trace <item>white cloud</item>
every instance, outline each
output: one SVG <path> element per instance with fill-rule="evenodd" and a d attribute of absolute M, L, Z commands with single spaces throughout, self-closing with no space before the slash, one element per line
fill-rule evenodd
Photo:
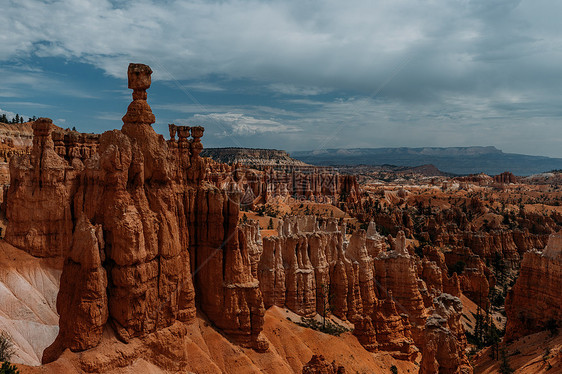
<path fill-rule="evenodd" d="M 119 0 L 18 0 L 2 6 L 0 24 L 8 25 L 0 38 L 0 61 L 11 69 L 0 67 L 0 97 L 27 97 L 23 87 L 72 95 L 89 95 L 86 91 L 63 85 L 37 68 L 22 64 L 31 56 L 55 56 L 92 64 L 114 77 L 124 78 L 128 62 L 149 63 L 155 72 L 152 78 L 192 90 L 223 94 L 238 79 L 249 81 L 262 88 L 261 93 L 279 98 L 276 103 L 226 105 L 157 103 L 152 109 L 172 112 L 175 118 L 184 113 L 190 115 L 188 119 L 210 124 L 220 134 L 230 133 L 243 138 L 253 137 L 271 145 L 283 142 L 285 148 L 302 149 L 349 146 L 472 145 L 486 141 L 512 151 L 519 149 L 528 153 L 559 152 L 555 140 L 562 137 L 560 126 L 559 90 L 562 85 L 562 27 L 558 16 L 562 11 L 562 3 L 543 0 L 532 1 L 442 0 L 425 1 L 409 0 L 382 1 L 360 0 L 339 1 L 255 0 L 195 1 Z M 330 92 L 342 93 L 342 100 L 328 101 L 317 97 Z M 210 76 L 224 78 L 225 86 L 206 79 Z M 112 113 L 101 113 L 98 118 L 118 118 Z"/>
<path fill-rule="evenodd" d="M 412 58 L 411 69 L 418 74 L 418 82 L 440 85 L 451 79 L 458 80 L 476 72 L 484 74 L 483 61 L 532 56 L 542 59 L 555 57 L 559 61 L 560 26 L 554 23 L 555 16 L 550 3 L 539 3 L 528 10 L 517 1 L 503 1 L 500 6 L 486 1 L 440 0 L 429 2 L 399 0 L 391 2 L 363 0 L 317 2 L 237 0 L 215 2 L 174 0 L 163 3 L 149 0 L 112 2 L 105 0 L 21 0 L 3 8 L 0 21 L 15 26 L 4 29 L 5 37 L 0 40 L 4 60 L 30 54 L 76 58 L 91 63 L 116 77 L 122 77 L 128 61 L 149 63 L 155 71 L 154 79 L 191 79 L 214 73 L 235 77 L 248 77 L 267 80 L 278 87 L 308 94 L 306 87 L 323 88 L 354 88 L 372 91 L 406 58 Z M 544 18 L 548 28 L 540 21 Z"/>
<path fill-rule="evenodd" d="M 239 113 L 232 113 L 214 113 L 202 115 L 200 114 L 194 115 L 189 121 L 190 124 L 199 125 L 210 125 L 221 130 L 215 135 L 226 136 L 246 136 L 267 133 L 273 134 L 284 133 L 284 134 L 301 131 L 298 127 L 281 123 L 277 121 L 269 119 L 261 119 Z"/>
<path fill-rule="evenodd" d="M 8 119 L 8 120 L 12 120 L 15 116 L 16 113 L 11 112 L 0 109 L 0 115 L 1 117 L 4 113 Z"/>
<path fill-rule="evenodd" d="M 329 90 L 317 87 L 311 87 L 299 86 L 291 84 L 279 83 L 273 83 L 268 86 L 271 91 L 276 92 L 287 95 L 306 96 L 310 96 L 317 95 L 323 93 L 329 92 Z"/>

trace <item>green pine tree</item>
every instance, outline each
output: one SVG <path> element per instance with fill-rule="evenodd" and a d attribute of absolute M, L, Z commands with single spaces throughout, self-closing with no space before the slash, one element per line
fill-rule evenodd
<path fill-rule="evenodd" d="M 507 354 L 507 353 L 504 347 L 500 350 L 501 360 L 499 371 L 501 374 L 512 374 L 515 370 L 510 366 Z"/>

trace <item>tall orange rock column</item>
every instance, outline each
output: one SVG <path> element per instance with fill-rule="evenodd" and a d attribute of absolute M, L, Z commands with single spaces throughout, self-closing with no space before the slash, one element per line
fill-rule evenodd
<path fill-rule="evenodd" d="M 34 138 L 31 155 L 21 155 L 13 157 L 10 162 L 10 185 L 7 196 L 6 217 L 9 222 L 6 232 L 5 240 L 16 247 L 23 248 L 32 255 L 39 257 L 54 257 L 63 258 L 67 255 L 71 245 L 73 224 L 71 208 L 72 194 L 77 181 L 77 175 L 82 170 L 74 168 L 57 155 L 54 149 L 54 143 L 51 136 L 53 125 L 51 120 L 47 118 L 40 118 L 33 123 Z"/>
<path fill-rule="evenodd" d="M 187 220 L 191 206 L 186 206 L 185 191 L 170 176 L 173 165 L 167 162 L 167 144 L 151 127 L 154 117 L 146 101 L 146 89 L 150 83 L 150 67 L 133 63 L 129 69 L 129 85 L 134 89 L 133 100 L 124 119 L 123 131 L 114 130 L 106 132 L 100 137 L 99 156 L 89 162 L 81 173 L 73 197 L 75 217 L 81 217 L 75 224 L 73 241 L 80 244 L 79 251 L 85 254 L 98 252 L 103 265 L 99 271 L 80 255 L 76 255 L 74 246 L 63 270 L 60 292 L 57 299 L 57 309 L 61 316 L 59 337 L 45 353 L 44 362 L 54 360 L 62 349 L 82 350 L 97 345 L 96 338 L 106 319 L 123 341 L 143 336 L 173 324 L 176 320 L 192 322 L 195 316 L 194 290 L 191 278 L 189 255 L 189 235 Z M 82 231 L 91 231 L 92 226 L 101 232 L 98 243 L 103 239 L 104 245 L 97 249 L 95 240 L 81 240 Z M 77 295 L 72 289 L 87 290 L 83 296 Z M 82 328 L 71 330 L 77 320 Z M 104 304 L 109 315 L 104 318 Z M 76 277 L 77 270 L 82 277 Z M 105 280 L 103 272 L 108 274 Z"/>
<path fill-rule="evenodd" d="M 238 226 L 240 193 L 236 192 L 228 193 L 205 183 L 190 198 L 193 214 L 190 218 L 190 250 L 193 254 L 194 275 L 197 297 L 202 309 L 213 323 L 238 344 L 261 351 L 267 350 L 268 344 L 261 334 L 263 327 L 265 311 L 263 300 L 258 280 L 252 275 L 252 261 L 248 246 L 242 244 L 239 240 L 247 240 Z"/>
<path fill-rule="evenodd" d="M 102 262 L 105 260 L 103 234 L 100 226 L 93 227 L 83 214 L 76 226 L 70 253 L 64 264 L 61 280 L 61 286 L 57 300 L 57 309 L 60 315 L 59 333 L 54 343 L 43 352 L 43 362 L 50 362 L 56 359 L 67 347 L 73 351 L 81 351 L 97 346 L 101 340 L 103 329 L 108 319 L 107 278 L 106 270 L 102 266 Z"/>

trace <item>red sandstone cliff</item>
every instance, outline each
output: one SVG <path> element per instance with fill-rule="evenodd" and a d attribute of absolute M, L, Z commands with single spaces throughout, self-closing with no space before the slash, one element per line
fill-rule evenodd
<path fill-rule="evenodd" d="M 562 285 L 562 233 L 557 233 L 550 236 L 547 246 L 542 253 L 533 250 L 526 253 L 521 264 L 520 274 L 515 284 L 508 294 L 505 307 L 507 316 L 506 333 L 506 339 L 510 341 L 535 332 L 546 329 L 548 323 L 554 323 L 562 326 L 562 297 L 559 290 Z"/>
<path fill-rule="evenodd" d="M 155 118 L 146 100 L 151 70 L 145 65 L 131 64 L 129 68 L 129 87 L 133 89 L 133 100 L 123 118 L 124 127 L 81 142 L 72 140 L 69 147 L 54 133 L 51 120 L 39 119 L 34 124 L 33 148 L 30 156 L 14 157 L 11 163 L 11 181 L 6 212 L 9 221 L 6 240 L 36 256 L 65 258 L 57 307 L 61 318 L 58 338 L 44 353 L 44 362 L 54 361 L 66 348 L 79 352 L 99 345 L 105 327 L 109 325 L 120 340 L 151 339 L 171 326 L 181 329 L 195 321 L 196 305 L 218 329 L 239 345 L 264 352 L 269 346 L 262 336 L 265 308 L 275 305 L 288 308 L 302 316 L 330 313 L 355 325 L 354 334 L 368 351 L 388 351 L 400 359 L 413 360 L 419 351 L 428 352 L 428 366 L 450 367 L 455 361 L 460 367 L 466 363 L 456 298 L 447 306 L 442 292 L 460 293 L 458 279 L 443 274 L 442 259 L 437 257 L 421 262 L 409 252 L 403 231 L 389 243 L 392 251 L 371 224 L 367 231 L 357 230 L 349 238 L 333 219 L 320 223 L 314 217 L 288 218 L 283 221 L 278 236 L 261 239 L 257 227 L 249 223 L 239 227 L 240 182 L 247 176 L 228 182 L 208 179 L 209 164 L 200 157 L 203 127 L 170 126 L 171 139 L 167 142 L 151 128 Z M 314 174 L 293 176 L 292 193 L 338 195 L 344 206 L 353 208 L 359 203 L 357 181 L 344 175 L 329 188 L 321 181 L 334 176 Z M 447 344 L 448 349 L 437 353 L 431 346 L 431 335 Z M 444 319 L 437 332 L 427 318 L 436 313 Z M 260 182 L 246 179 L 248 187 L 261 189 Z M 454 340 L 441 335 L 443 328 L 453 334 Z M 282 187 L 276 182 L 266 182 L 266 186 Z"/>
<path fill-rule="evenodd" d="M 40 119 L 35 122 L 32 156 L 14 158 L 11 169 L 11 186 L 8 192 L 7 216 L 9 221 L 6 240 L 37 256 L 66 257 L 57 304 L 61 319 L 59 337 L 43 356 L 46 361 L 54 360 L 65 348 L 77 351 L 97 346 L 106 319 L 123 341 L 154 332 L 179 320 L 189 322 L 194 320 L 196 293 L 202 309 L 216 325 L 239 344 L 262 350 L 268 346 L 259 336 L 263 323 L 264 308 L 257 280 L 252 275 L 248 253 L 239 242 L 237 197 L 204 182 L 204 165 L 200 157 L 202 128 L 191 128 L 193 139 L 187 140 L 190 131 L 181 133 L 179 148 L 170 145 L 150 127 L 154 117 L 146 100 L 146 90 L 150 85 L 150 67 L 132 64 L 129 68 L 129 87 L 133 89 L 133 101 L 123 119 L 123 129 L 106 132 L 99 139 L 99 150 L 83 162 L 77 157 L 64 157 L 55 151 L 50 120 Z"/>
<path fill-rule="evenodd" d="M 426 320 L 442 302 L 435 303 L 434 299 L 448 291 L 460 297 L 460 285 L 457 277 L 448 277 L 435 262 L 428 259 L 422 262 L 408 253 L 404 234 L 400 233 L 393 246 L 394 250 L 388 252 L 381 249 L 381 238 L 370 224 L 368 232 L 358 230 L 347 240 L 335 222 L 330 220 L 322 224 L 317 223 L 314 216 L 288 217 L 279 228 L 279 236 L 263 238 L 263 253 L 257 270 L 266 307 L 273 305 L 284 306 L 303 316 L 326 313 L 326 298 L 329 297 L 330 312 L 341 319 L 351 321 L 354 325 L 354 333 L 365 348 L 371 351 L 388 350 L 401 359 L 411 359 L 416 356 L 415 344 L 421 351 L 429 343 L 424 334 L 427 328 Z M 456 357 L 458 365 L 463 365 L 469 370 L 464 350 L 466 346 L 463 329 L 459 322 L 462 311 L 458 298 L 449 295 L 455 307 L 448 308 L 447 317 L 451 322 L 445 323 L 445 328 L 452 330 L 457 338 L 449 342 L 451 349 L 448 357 L 440 356 L 433 359 L 438 362 L 444 358 L 450 362 L 438 364 L 446 367 Z M 418 267 L 426 270 L 418 277 Z M 446 268 L 442 255 L 438 260 Z M 420 277 L 427 279 L 426 283 Z"/>

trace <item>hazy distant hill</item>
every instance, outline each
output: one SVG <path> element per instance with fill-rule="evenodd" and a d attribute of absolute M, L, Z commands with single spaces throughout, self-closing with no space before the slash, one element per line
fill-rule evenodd
<path fill-rule="evenodd" d="M 415 148 L 370 148 L 332 149 L 313 151 L 302 151 L 290 153 L 292 157 L 313 165 L 379 165 L 388 164 L 400 166 L 414 166 L 426 164 L 432 164 L 442 171 L 457 174 L 470 174 L 483 172 L 490 175 L 496 175 L 508 170 L 517 175 L 530 175 L 556 169 L 562 169 L 562 159 L 509 153 L 505 153 L 492 146 L 487 147 L 455 147 L 439 148 L 435 147 Z"/>

